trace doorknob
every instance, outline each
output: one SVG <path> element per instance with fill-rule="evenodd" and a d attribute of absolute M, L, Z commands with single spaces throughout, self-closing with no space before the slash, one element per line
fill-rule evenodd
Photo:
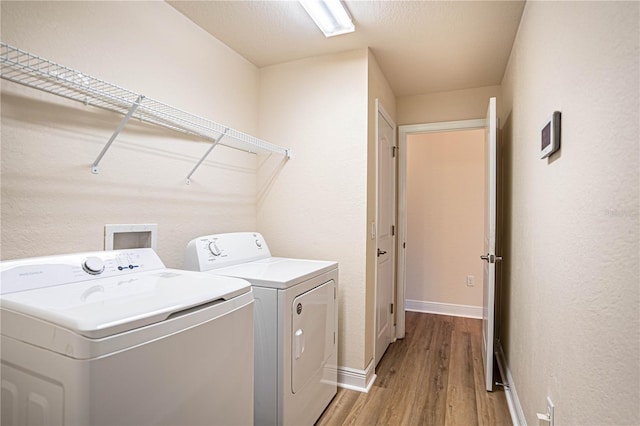
<path fill-rule="evenodd" d="M 385 254 L 388 252 L 384 251 L 381 251 L 378 247 L 377 252 L 377 256 L 380 257 L 380 256 Z"/>

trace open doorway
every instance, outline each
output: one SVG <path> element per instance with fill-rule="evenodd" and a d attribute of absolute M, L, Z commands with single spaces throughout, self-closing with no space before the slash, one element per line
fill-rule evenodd
<path fill-rule="evenodd" d="M 478 318 L 482 318 L 482 280 L 483 266 L 477 255 L 483 252 L 484 226 L 484 129 L 467 129 L 454 131 L 425 133 L 409 135 L 407 139 L 407 158 L 406 181 L 407 203 L 406 274 L 406 310 Z"/>
<path fill-rule="evenodd" d="M 399 127 L 400 160 L 399 165 L 399 243 L 398 274 L 398 311 L 407 310 L 477 318 L 482 318 L 482 263 L 477 259 L 483 248 L 484 218 L 484 136 L 485 120 L 468 120 L 463 121 Z M 398 334 L 404 334 L 404 320 L 398 315 Z"/>

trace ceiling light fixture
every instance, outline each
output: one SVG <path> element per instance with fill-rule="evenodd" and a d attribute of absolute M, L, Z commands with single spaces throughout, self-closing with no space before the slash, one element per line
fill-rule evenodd
<path fill-rule="evenodd" d="M 334 36 L 352 32 L 356 29 L 349 15 L 340 0 L 299 0 L 299 2 L 310 16 L 326 37 Z"/>

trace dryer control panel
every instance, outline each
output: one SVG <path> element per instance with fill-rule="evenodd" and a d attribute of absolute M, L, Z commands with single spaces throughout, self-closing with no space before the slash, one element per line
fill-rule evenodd
<path fill-rule="evenodd" d="M 185 257 L 184 268 L 188 270 L 204 271 L 253 261 L 272 257 L 269 249 L 262 235 L 256 232 L 239 232 L 237 233 L 229 233 L 204 236 L 191 240 L 188 244 L 185 251 Z"/>
<path fill-rule="evenodd" d="M 149 248 L 134 249 L 93 252 L 12 260 L 0 262 L 1 284 L 0 293 L 5 294 L 89 280 L 104 277 L 117 276 L 139 272 L 166 268 L 156 252 Z"/>

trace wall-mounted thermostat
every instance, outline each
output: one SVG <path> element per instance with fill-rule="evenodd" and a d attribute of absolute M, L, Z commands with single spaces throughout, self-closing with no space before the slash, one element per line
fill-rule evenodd
<path fill-rule="evenodd" d="M 541 133 L 541 158 L 543 159 L 549 156 L 560 148 L 561 113 L 559 111 L 555 111 L 542 128 Z"/>

